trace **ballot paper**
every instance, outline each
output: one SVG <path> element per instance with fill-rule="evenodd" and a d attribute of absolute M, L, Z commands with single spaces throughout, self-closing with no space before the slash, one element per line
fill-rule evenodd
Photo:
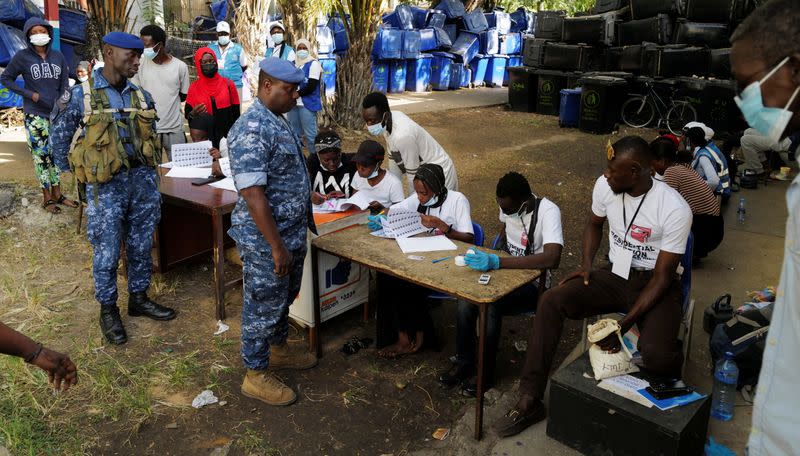
<path fill-rule="evenodd" d="M 597 386 L 613 393 L 631 400 L 649 408 L 654 404 L 648 400 L 638 392 L 649 386 L 649 382 L 634 376 L 627 374 L 605 379 L 599 382 Z"/>
<path fill-rule="evenodd" d="M 173 167 L 194 167 L 211 166 L 213 159 L 209 153 L 209 149 L 213 147 L 211 141 L 202 141 L 193 143 L 173 144 L 171 148 L 171 152 Z"/>
<path fill-rule="evenodd" d="M 231 191 L 237 192 L 236 187 L 235 189 L 234 181 L 232 177 L 227 177 L 221 180 L 208 184 L 213 187 Z"/>
<path fill-rule="evenodd" d="M 419 213 L 415 211 L 409 211 L 404 209 L 390 208 L 386 218 L 380 220 L 383 228 L 378 236 L 388 238 L 403 238 L 426 232 L 429 230 L 421 224 L 421 217 Z"/>
<path fill-rule="evenodd" d="M 362 210 L 366 209 L 372 201 L 366 194 L 359 192 L 348 198 L 336 198 L 327 200 L 319 205 L 313 205 L 313 213 L 330 213 L 347 211 L 353 207 L 357 207 Z"/>
<path fill-rule="evenodd" d="M 230 158 L 228 157 L 221 157 L 218 162 L 220 166 L 221 171 L 223 175 L 228 177 L 232 177 L 232 173 L 230 163 Z"/>
<path fill-rule="evenodd" d="M 444 235 L 440 235 L 438 236 L 414 237 L 395 238 L 398 244 L 404 254 L 419 252 L 426 252 L 452 250 L 457 250 L 457 246 Z"/>
<path fill-rule="evenodd" d="M 186 167 L 173 167 L 167 172 L 166 176 L 172 178 L 207 178 L 210 176 L 211 172 L 210 168 Z"/>

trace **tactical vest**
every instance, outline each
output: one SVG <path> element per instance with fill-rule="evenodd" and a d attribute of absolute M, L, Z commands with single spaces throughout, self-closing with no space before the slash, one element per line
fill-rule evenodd
<path fill-rule="evenodd" d="M 129 169 L 136 166 L 154 167 L 160 162 L 161 148 L 160 139 L 153 128 L 157 117 L 155 109 L 148 109 L 144 94 L 139 88 L 131 91 L 131 108 L 112 109 L 105 90 L 94 90 L 92 79 L 82 83 L 83 92 L 84 116 L 73 138 L 68 158 L 71 170 L 79 183 L 101 184 L 110 181 L 123 166 Z M 133 157 L 129 157 L 124 146 L 128 143 L 132 144 L 134 151 Z M 126 129 L 128 138 L 120 137 L 118 128 Z M 127 119 L 114 119 L 116 113 L 127 115 Z M 85 135 L 80 134 L 85 128 Z"/>

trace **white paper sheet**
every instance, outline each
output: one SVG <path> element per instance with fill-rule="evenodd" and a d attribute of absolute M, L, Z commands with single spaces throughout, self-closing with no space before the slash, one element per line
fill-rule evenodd
<path fill-rule="evenodd" d="M 211 172 L 209 168 L 183 167 L 174 167 L 169 170 L 166 175 L 167 177 L 176 178 L 207 178 L 210 176 Z"/>
<path fill-rule="evenodd" d="M 359 192 L 347 199 L 340 198 L 327 200 L 319 205 L 313 205 L 313 213 L 323 213 L 344 212 L 355 206 L 362 210 L 366 209 L 371 201 L 368 196 L 360 192 Z"/>
<path fill-rule="evenodd" d="M 163 163 L 159 166 L 168 169 L 170 169 L 174 167 L 174 166 L 173 162 L 166 162 L 168 163 Z"/>
<path fill-rule="evenodd" d="M 605 379 L 599 382 L 597 386 L 613 393 L 631 400 L 649 408 L 654 405 L 641 395 L 637 391 L 649 386 L 649 382 L 627 374 Z"/>
<path fill-rule="evenodd" d="M 228 157 L 223 157 L 219 159 L 219 164 L 222 172 L 224 176 L 232 177 L 232 173 L 230 165 L 230 158 Z"/>
<path fill-rule="evenodd" d="M 421 224 L 421 217 L 419 213 L 415 211 L 409 211 L 401 209 L 390 208 L 387 215 L 387 219 L 382 221 L 384 229 L 387 233 L 397 238 L 403 238 L 413 236 L 417 234 L 424 233 L 429 230 Z"/>
<path fill-rule="evenodd" d="M 453 250 L 457 250 L 457 246 L 445 236 L 441 235 L 440 236 L 420 237 L 411 237 L 397 238 L 396 240 L 403 253 L 426 252 Z"/>
<path fill-rule="evenodd" d="M 213 147 L 211 141 L 201 141 L 201 142 L 178 144 L 173 144 L 171 148 L 172 162 L 174 167 L 191 167 L 210 166 L 213 160 L 208 151 Z"/>
<path fill-rule="evenodd" d="M 213 187 L 231 191 L 237 192 L 235 186 L 234 181 L 232 177 L 228 177 L 218 181 L 208 184 Z"/>

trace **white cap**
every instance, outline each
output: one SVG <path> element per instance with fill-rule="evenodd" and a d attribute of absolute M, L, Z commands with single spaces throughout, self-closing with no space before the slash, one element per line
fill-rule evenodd
<path fill-rule="evenodd" d="M 687 123 L 684 127 L 684 131 L 685 131 L 691 128 L 698 127 L 704 130 L 705 134 L 705 140 L 710 141 L 714 136 L 715 131 L 703 123 L 694 121 L 696 122 L 691 122 Z"/>
<path fill-rule="evenodd" d="M 221 21 L 217 23 L 216 30 L 217 33 L 224 32 L 230 34 L 230 25 L 225 21 Z"/>
<path fill-rule="evenodd" d="M 271 32 L 272 28 L 277 27 L 281 29 L 281 30 L 285 32 L 286 30 L 282 22 L 280 21 L 274 21 L 268 24 L 267 32 Z"/>

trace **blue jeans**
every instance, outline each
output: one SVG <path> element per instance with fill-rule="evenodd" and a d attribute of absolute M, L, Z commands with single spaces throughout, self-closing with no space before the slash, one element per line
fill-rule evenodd
<path fill-rule="evenodd" d="M 293 127 L 296 134 L 305 141 L 305 145 L 309 153 L 310 154 L 314 152 L 314 142 L 317 132 L 317 117 L 316 113 L 309 110 L 303 106 L 297 106 L 288 113 L 288 119 Z"/>
<path fill-rule="evenodd" d="M 538 280 L 524 286 L 502 299 L 489 305 L 487 311 L 487 317 L 486 340 L 484 356 L 484 371 L 486 382 L 493 384 L 497 350 L 502 329 L 502 318 L 506 315 L 517 315 L 523 313 L 535 311 L 538 298 Z M 477 366 L 477 356 L 478 336 L 476 332 L 476 324 L 479 320 L 480 310 L 479 306 L 459 299 L 457 313 L 457 333 L 456 356 L 459 364 Z"/>

